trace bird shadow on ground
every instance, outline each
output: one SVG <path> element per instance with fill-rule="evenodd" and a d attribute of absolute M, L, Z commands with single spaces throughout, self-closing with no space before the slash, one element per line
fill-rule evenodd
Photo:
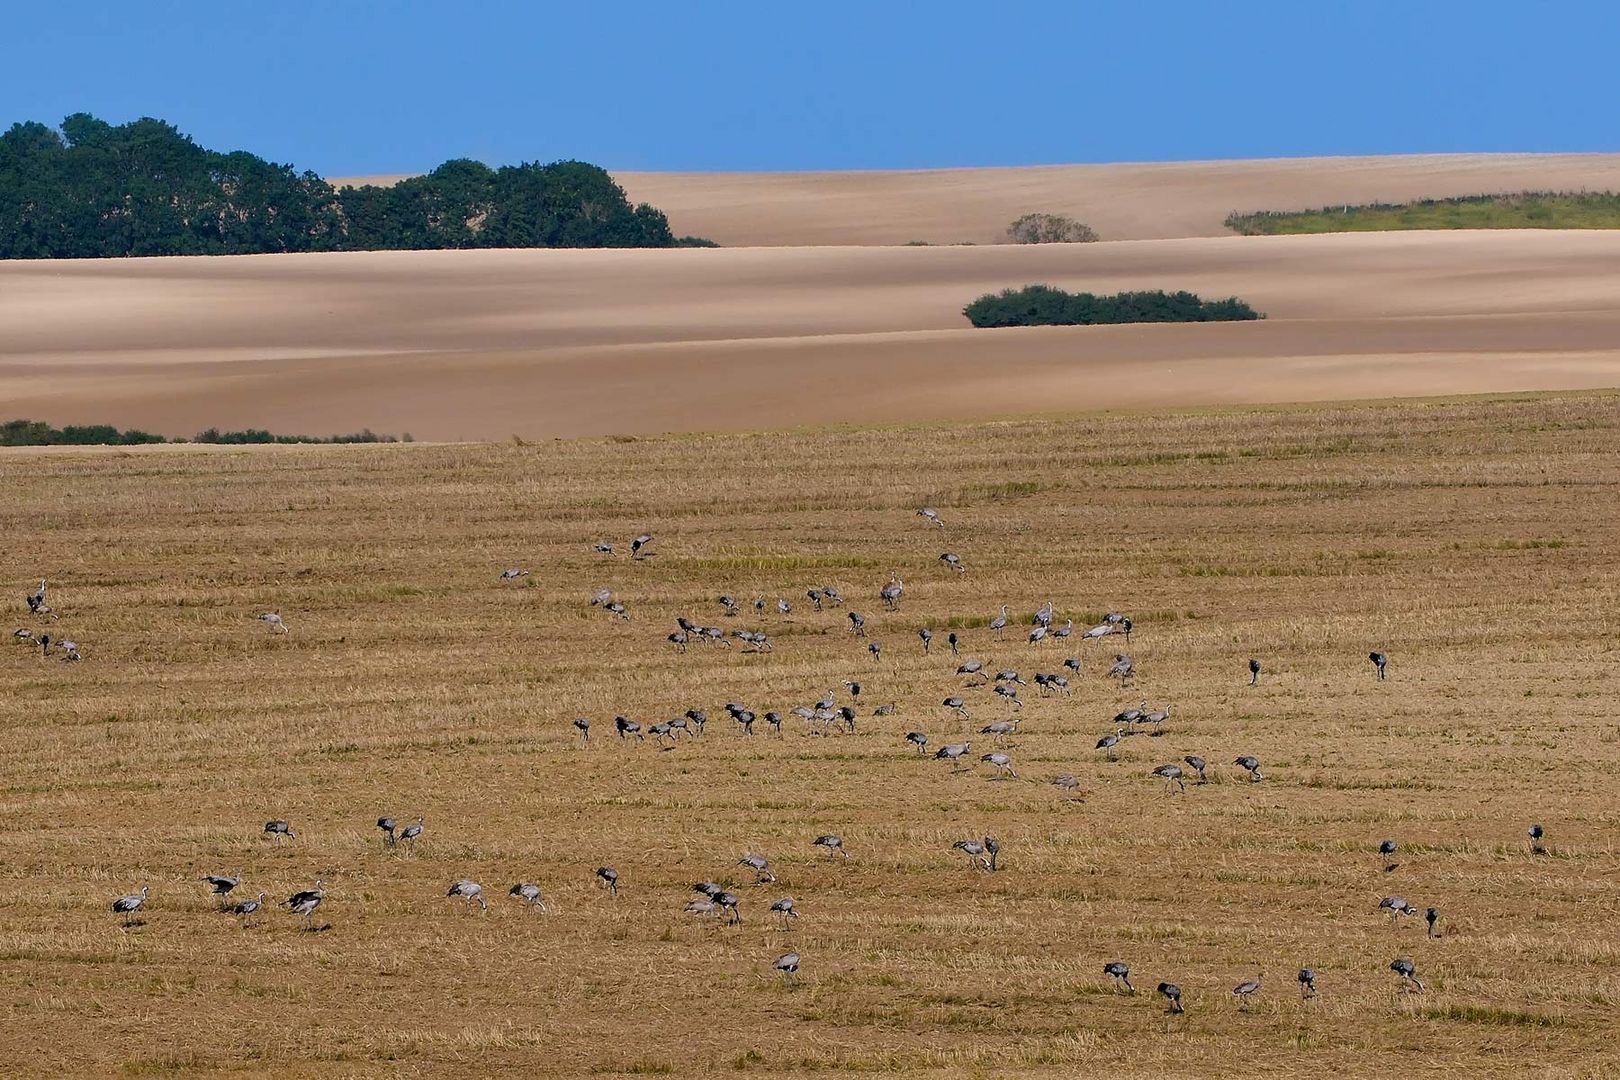
<path fill-rule="evenodd" d="M 300 932 L 307 933 L 322 933 L 332 929 L 333 925 L 329 923 L 325 923 L 317 926 L 311 926 L 302 928 Z"/>

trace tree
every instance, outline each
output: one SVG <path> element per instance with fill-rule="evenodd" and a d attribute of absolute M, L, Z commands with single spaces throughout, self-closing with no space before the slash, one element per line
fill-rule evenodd
<path fill-rule="evenodd" d="M 1006 236 L 1009 242 L 1023 244 L 1094 242 L 1099 239 L 1098 234 L 1089 226 L 1064 216 L 1042 213 L 1029 213 L 1018 218 L 1007 227 Z"/>

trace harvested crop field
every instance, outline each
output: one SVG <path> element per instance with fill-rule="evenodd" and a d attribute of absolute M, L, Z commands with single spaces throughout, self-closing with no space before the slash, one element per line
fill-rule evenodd
<path fill-rule="evenodd" d="M 8 607 L 17 626 L 75 639 L 83 662 L 3 646 L 0 1049 L 19 1073 L 385 1075 L 721 1075 L 1114 1076 L 1345 1073 L 1506 1075 L 1609 1076 L 1620 966 L 1615 758 L 1620 397 L 1600 393 L 831 431 L 475 445 L 0 452 Z M 1068 697 L 1023 688 L 1009 780 L 978 760 L 1012 704 L 958 677 L 944 635 L 956 631 L 963 655 L 1031 676 L 1079 658 Z M 325 880 L 314 932 L 280 908 L 247 926 L 217 912 L 200 876 L 241 871 L 241 894 L 281 898 Z M 861 682 L 856 730 L 813 735 L 789 712 L 848 681 Z M 769 633 L 772 651 L 669 644 L 676 617 Z M 708 731 L 665 748 L 615 737 L 616 713 L 647 725 L 704 708 Z M 738 892 L 741 926 L 683 913 L 691 883 L 713 878 Z M 1117 712 L 1142 700 L 1173 715 L 1106 754 L 1092 749 Z M 1209 758 L 1211 782 L 1173 795 L 1149 770 L 1192 753 Z M 960 772 L 903 741 L 910 730 L 974 745 Z M 1377 908 L 1393 893 L 1439 909 L 1438 938 Z M 1080 644 L 1079 631 L 1114 609 L 1134 619 L 1132 641 Z M 1074 638 L 1026 644 L 1030 612 L 1049 599 Z M 998 872 L 974 871 L 952 842 L 990 834 L 1002 843 Z M 382 813 L 427 825 L 415 848 L 386 848 L 373 822 Z M 747 737 L 720 707 L 729 700 L 788 717 Z M 22 599 L 44 575 L 57 621 L 31 619 Z M 505 894 L 519 880 L 540 884 L 550 910 L 528 911 Z M 151 897 L 128 928 L 110 902 L 146 884 Z M 483 884 L 490 911 L 444 895 L 460 877 Z M 1409 956 L 1427 992 L 1403 993 L 1388 965 Z M 738 858 L 766 854 L 778 881 L 757 886 Z M 1260 967 L 1264 986 L 1245 1011 L 1229 991 Z M 1184 988 L 1185 1017 L 1150 994 L 1161 979 Z M 790 894 L 802 915 L 784 932 L 766 909 Z M 880 662 L 848 630 L 847 610 L 864 613 Z M 1116 992 L 1102 968 L 1127 961 L 1138 993 Z M 597 587 L 614 589 L 628 620 L 587 603 Z M 838 587 L 845 606 L 814 611 L 807 589 Z M 1129 686 L 1103 674 L 1118 651 L 1136 660 Z M 897 612 L 875 594 L 893 573 L 905 580 Z M 824 832 L 843 835 L 848 861 L 810 846 Z M 1320 995 L 1301 1001 L 1294 972 L 1314 967 Z M 771 968 L 790 949 L 803 957 L 792 984 Z M 1001 641 L 985 627 L 1003 602 L 1013 618 Z M 277 846 L 261 827 L 280 817 L 297 837 Z M 1237 755 L 1259 756 L 1266 780 L 1248 783 Z M 617 900 L 592 875 L 605 864 L 621 874 Z M 1546 824 L 1546 855 L 1530 853 L 1530 823 Z M 1387 837 L 1401 847 L 1389 874 L 1376 848 Z M 639 560 L 625 549 L 642 530 L 655 536 Z M 1388 652 L 1387 683 L 1366 659 Z M 285 636 L 254 619 L 281 613 Z M 972 720 L 939 705 L 957 694 Z M 595 721 L 584 746 L 571 719 Z"/>

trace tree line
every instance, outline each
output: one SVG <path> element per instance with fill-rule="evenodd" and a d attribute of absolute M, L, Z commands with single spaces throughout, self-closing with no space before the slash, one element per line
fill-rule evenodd
<path fill-rule="evenodd" d="M 369 428 L 356 433 L 327 436 L 278 435 L 264 429 L 222 430 L 212 427 L 196 434 L 192 439 L 171 438 L 135 429 L 121 430 L 111 424 L 69 425 L 58 428 L 46 422 L 23 419 L 15 419 L 0 424 L 0 446 L 134 445 L 168 443 L 187 443 L 244 445 L 250 444 L 326 444 L 412 442 L 410 433 L 400 436 L 374 433 Z"/>
<path fill-rule="evenodd" d="M 461 248 L 713 246 L 708 240 L 674 236 L 664 213 L 645 203 L 633 205 L 605 169 L 580 161 L 530 162 L 493 169 L 475 160 L 450 160 L 429 173 L 388 186 L 333 187 L 317 174 L 270 162 L 246 151 L 223 153 L 204 149 L 169 123 L 147 117 L 117 126 L 80 112 L 66 118 L 58 130 L 37 122 L 17 123 L 0 135 L 0 258 L 64 258 Z"/>
<path fill-rule="evenodd" d="M 1263 315 L 1237 297 L 1209 302 L 1190 292 L 1139 291 L 1105 295 L 1066 292 L 1046 285 L 1032 285 L 981 296 L 967 305 L 962 312 L 977 327 L 990 327 L 1178 322 L 1240 321 L 1261 319 Z"/>

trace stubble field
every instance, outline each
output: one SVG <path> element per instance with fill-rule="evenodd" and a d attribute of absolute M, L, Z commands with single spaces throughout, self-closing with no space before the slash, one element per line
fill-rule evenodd
<path fill-rule="evenodd" d="M 814 432 L 511 444 L 0 453 L 7 604 L 13 624 L 77 640 L 81 664 L 7 642 L 0 653 L 0 1056 L 20 1073 L 370 1075 L 1017 1076 L 1266 1074 L 1615 1076 L 1612 1030 L 1620 993 L 1616 560 L 1620 553 L 1620 396 L 1607 393 Z M 1025 691 L 1010 780 L 976 761 L 1011 705 L 957 677 L 943 637 L 954 628 L 968 656 L 1031 676 L 1081 658 L 1068 698 Z M 282 909 L 246 928 L 217 911 L 199 876 L 241 870 L 245 895 L 328 886 L 312 932 Z M 798 718 L 745 737 L 720 705 L 785 712 L 861 681 L 856 731 L 810 736 Z M 1030 612 L 1047 599 L 1080 630 L 1114 609 L 1134 618 L 1131 644 L 1024 643 Z M 675 616 L 770 633 L 773 652 L 669 645 Z M 708 732 L 667 750 L 614 737 L 615 713 L 645 724 L 706 709 Z M 1115 713 L 1142 700 L 1174 707 L 1161 732 L 1122 739 L 1117 762 L 1092 749 Z M 734 883 L 742 926 L 683 915 L 693 881 Z M 1150 769 L 1192 753 L 1210 759 L 1213 782 L 1170 796 Z M 1438 940 L 1376 908 L 1392 892 L 1441 911 Z M 917 755 L 902 736 L 973 740 L 971 770 Z M 386 850 L 372 822 L 382 813 L 427 824 L 416 851 Z M 976 873 L 951 843 L 992 833 L 1002 842 L 1001 870 Z M 31 620 L 21 598 L 44 574 L 59 621 Z M 129 929 L 108 905 L 145 883 L 151 899 Z M 504 894 L 520 879 L 541 885 L 550 910 L 526 911 Z M 487 915 L 444 895 L 463 876 L 484 884 Z M 1173 1018 L 1150 990 L 1163 979 L 1184 987 L 1187 1015 Z M 1390 960 L 1412 957 L 1426 993 L 1400 993 Z M 780 880 L 756 887 L 738 857 L 765 853 Z M 885 613 L 875 594 L 894 572 L 906 581 L 899 611 Z M 881 663 L 847 630 L 849 608 L 865 614 Z M 766 907 L 791 894 L 803 916 L 783 932 Z M 1116 992 L 1101 967 L 1128 961 L 1138 993 Z M 1246 1011 L 1229 992 L 1259 968 L 1265 985 Z M 287 818 L 298 838 L 278 847 L 259 831 L 268 818 Z M 628 621 L 588 605 L 596 587 L 615 589 Z M 1117 650 L 1137 661 L 1130 686 L 1103 675 Z M 816 613 L 803 594 L 828 584 L 847 604 Z M 822 831 L 845 836 L 847 863 L 810 846 Z M 771 969 L 790 949 L 804 958 L 796 984 Z M 1232 760 L 1257 754 L 1267 779 L 1251 785 Z M 1293 976 L 1315 968 L 1321 994 L 1302 1002 Z M 1003 602 L 1014 616 L 1003 641 L 984 628 Z M 622 875 L 616 901 L 591 876 L 602 864 Z M 1533 857 L 1524 830 L 1545 823 L 1549 853 Z M 1396 838 L 1400 868 L 1386 875 L 1376 847 Z M 623 553 L 640 531 L 656 535 L 647 559 Z M 1390 680 L 1375 681 L 1369 650 L 1388 651 Z M 285 616 L 284 637 L 253 619 L 269 609 Z M 950 693 L 966 698 L 970 723 L 939 704 Z M 742 617 L 722 615 L 720 593 L 743 600 Z M 588 747 L 570 724 L 595 721 Z M 914 514 L 937 506 L 943 531 Z"/>

